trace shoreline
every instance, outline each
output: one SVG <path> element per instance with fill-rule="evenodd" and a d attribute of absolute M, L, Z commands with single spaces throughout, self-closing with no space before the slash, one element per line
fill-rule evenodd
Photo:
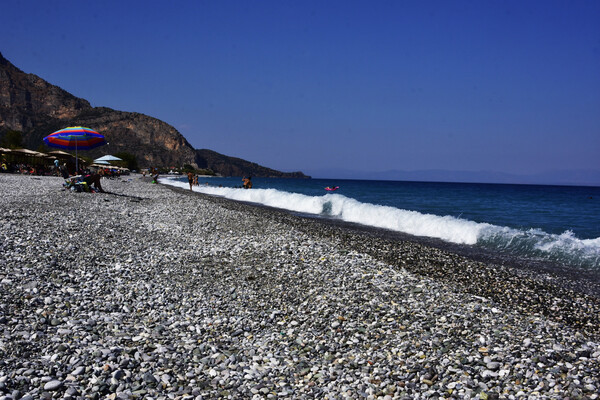
<path fill-rule="evenodd" d="M 397 268 L 403 268 L 418 275 L 439 280 L 452 285 L 460 285 L 460 289 L 474 295 L 485 297 L 505 306 L 530 314 L 539 313 L 552 320 L 572 326 L 596 339 L 600 339 L 600 282 L 596 273 L 587 274 L 585 270 L 568 270 L 546 263 L 523 265 L 524 262 L 514 261 L 500 264 L 498 258 L 480 251 L 430 238 L 423 238 L 401 233 L 338 220 L 296 215 L 288 211 L 260 204 L 250 203 L 195 192 L 169 185 L 162 185 L 172 190 L 188 195 L 196 196 L 238 211 L 257 213 L 259 218 L 271 218 L 325 238 L 334 236 L 341 237 L 344 244 Z M 425 256 L 416 265 L 404 262 L 403 257 L 406 253 L 420 253 Z M 505 297 L 504 292 L 520 293 L 518 297 Z M 571 307 L 571 302 L 580 304 L 581 310 Z M 444 258 L 447 262 L 439 263 Z"/>
<path fill-rule="evenodd" d="M 557 280 L 562 285 L 575 291 L 581 291 L 594 296 L 600 295 L 600 269 L 596 268 L 593 264 L 585 266 L 577 265 L 570 265 L 566 263 L 533 257 L 518 256 L 509 252 L 504 252 L 500 249 L 487 248 L 476 244 L 472 245 L 455 243 L 434 237 L 416 236 L 406 233 L 373 226 L 349 222 L 332 217 L 292 211 L 285 206 L 281 210 L 274 206 L 266 206 L 261 199 L 257 200 L 261 203 L 254 203 L 249 200 L 232 200 L 238 196 L 234 195 L 229 200 L 236 201 L 256 207 L 263 207 L 267 209 L 281 211 L 302 218 L 319 221 L 324 224 L 345 227 L 358 233 L 362 232 L 395 241 L 404 241 L 418 243 L 427 247 L 431 247 L 457 254 L 476 261 L 515 268 L 516 273 L 535 275 L 541 273 L 548 275 Z"/>
<path fill-rule="evenodd" d="M 40 398 L 199 399 L 216 398 L 336 398 L 395 399 L 451 397 L 500 399 L 533 398 L 598 398 L 600 363 L 597 320 L 600 309 L 597 297 L 567 290 L 554 279 L 528 277 L 511 268 L 475 261 L 450 252 L 352 227 L 329 224 L 268 209 L 161 185 L 154 185 L 134 174 L 130 179 L 103 180 L 103 188 L 110 193 L 72 193 L 61 190 L 62 179 L 0 174 L 0 196 L 6 211 L 0 218 L 0 359 L 0 396 L 27 399 Z"/>

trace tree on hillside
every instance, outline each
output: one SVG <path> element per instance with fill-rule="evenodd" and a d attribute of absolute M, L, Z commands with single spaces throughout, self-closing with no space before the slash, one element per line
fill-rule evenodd
<path fill-rule="evenodd" d="M 44 144 L 42 144 L 37 147 L 36 151 L 43 153 L 48 153 L 50 151 L 49 147 Z"/>
<path fill-rule="evenodd" d="M 138 166 L 137 159 L 133 154 L 125 152 L 120 152 L 115 154 L 115 156 L 122 159 L 128 169 L 132 171 L 135 170 L 139 170 Z"/>
<path fill-rule="evenodd" d="M 8 130 L 5 134 L 0 143 L 2 147 L 15 148 L 23 148 L 23 141 L 22 132 L 14 130 Z"/>

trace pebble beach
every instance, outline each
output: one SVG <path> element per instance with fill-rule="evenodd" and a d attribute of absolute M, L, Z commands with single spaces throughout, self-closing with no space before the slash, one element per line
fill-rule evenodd
<path fill-rule="evenodd" d="M 101 181 L 106 193 L 76 193 L 63 190 L 61 178 L 0 174 L 0 400 L 17 399 L 566 399 L 598 399 L 600 388 L 600 295 L 595 284 L 541 271 L 532 271 L 480 261 L 439 248 L 348 225 L 335 224 L 156 184 L 138 175 Z"/>

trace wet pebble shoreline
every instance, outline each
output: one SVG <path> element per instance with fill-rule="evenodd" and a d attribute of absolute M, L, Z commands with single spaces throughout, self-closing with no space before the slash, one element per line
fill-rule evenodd
<path fill-rule="evenodd" d="M 600 386 L 600 350 L 594 318 L 578 324 L 589 312 L 598 314 L 597 299 L 566 291 L 547 282 L 530 281 L 500 267 L 486 267 L 446 252 L 411 243 L 399 243 L 263 209 L 150 184 L 137 177 L 102 182 L 111 195 L 62 192 L 60 178 L 0 175 L 0 193 L 4 210 L 0 222 L 0 399 L 153 399 L 272 398 L 385 399 L 442 398 L 515 399 L 519 398 L 596 399 Z M 469 275 L 451 272 L 470 264 Z M 554 306 L 559 319 L 542 310 Z M 583 309 L 581 316 L 571 321 L 566 317 Z M 545 296 L 533 296 L 543 287 Z"/>

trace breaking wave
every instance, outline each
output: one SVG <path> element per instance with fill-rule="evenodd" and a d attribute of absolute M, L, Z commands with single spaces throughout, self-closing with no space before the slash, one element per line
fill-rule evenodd
<path fill-rule="evenodd" d="M 320 196 L 312 196 L 273 189 L 255 189 L 247 190 L 236 188 L 205 186 L 193 187 L 194 191 L 239 201 L 255 203 L 300 213 L 336 218 L 344 221 L 401 232 L 412 235 L 435 238 L 452 243 L 479 246 L 489 250 L 518 257 L 555 262 L 569 266 L 596 269 L 600 269 L 600 238 L 590 239 L 578 239 L 570 230 L 560 234 L 550 234 L 538 229 L 523 230 L 472 221 L 452 216 L 441 216 L 387 206 L 366 203 L 338 194 L 327 194 Z M 166 178 L 160 178 L 161 183 L 188 189 L 187 182 Z"/>

